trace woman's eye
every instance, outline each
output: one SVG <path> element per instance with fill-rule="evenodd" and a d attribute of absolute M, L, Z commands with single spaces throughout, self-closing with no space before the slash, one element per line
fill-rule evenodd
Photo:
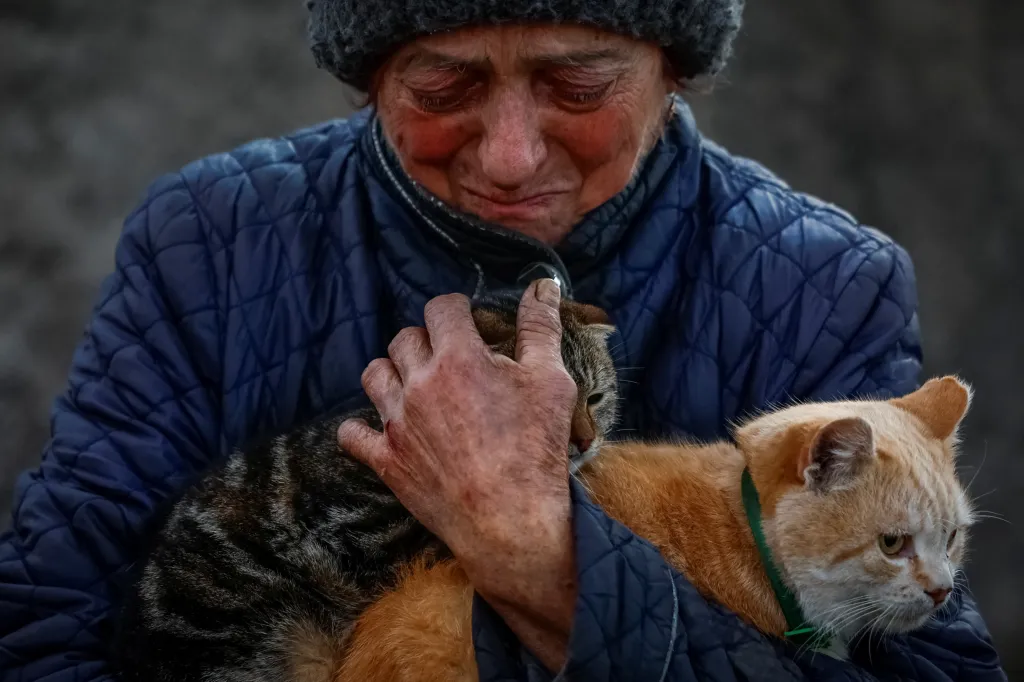
<path fill-rule="evenodd" d="M 460 94 L 440 94 L 438 95 L 418 95 L 417 100 L 421 109 L 428 112 L 437 113 L 448 111 L 457 107 L 463 101 L 464 96 Z"/>
<path fill-rule="evenodd" d="M 467 82 L 457 84 L 443 89 L 428 91 L 420 91 L 412 90 L 415 100 L 420 109 L 429 113 L 444 113 L 453 111 L 467 104 L 480 92 L 480 82 Z"/>
<path fill-rule="evenodd" d="M 563 103 L 572 106 L 584 107 L 595 104 L 605 98 L 610 91 L 614 83 L 606 81 L 598 84 L 577 82 L 559 77 L 554 75 L 549 81 L 550 90 L 555 97 Z"/>
<path fill-rule="evenodd" d="M 599 403 L 604 397 L 604 393 L 593 393 L 588 397 L 587 402 L 588 406 L 593 406 Z"/>
<path fill-rule="evenodd" d="M 447 97 L 427 96 L 419 97 L 420 106 L 425 110 L 432 111 L 437 111 L 452 107 L 453 102 L 452 98 Z"/>
<path fill-rule="evenodd" d="M 605 94 L 608 88 L 603 86 L 602 88 L 586 90 L 574 89 L 563 90 L 559 94 L 562 98 L 574 104 L 578 104 L 583 105 L 592 103 L 601 99 Z"/>
<path fill-rule="evenodd" d="M 892 535 L 884 534 L 879 537 L 879 546 L 882 552 L 888 556 L 894 556 L 900 553 L 907 544 L 907 535 Z"/>

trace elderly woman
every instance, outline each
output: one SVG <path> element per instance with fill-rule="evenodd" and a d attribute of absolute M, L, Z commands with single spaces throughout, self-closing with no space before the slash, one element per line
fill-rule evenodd
<path fill-rule="evenodd" d="M 571 385 L 556 355 L 558 294 L 602 306 L 619 328 L 617 357 L 631 381 L 624 383 L 623 428 L 642 436 L 720 437 L 732 419 L 777 402 L 869 394 L 904 394 L 919 385 L 920 354 L 913 269 L 904 251 L 833 206 L 794 192 L 764 169 L 703 140 L 678 93 L 721 70 L 740 23 L 741 0 L 403 0 L 311 0 L 310 36 L 317 62 L 343 81 L 369 92 L 373 106 L 351 117 L 204 159 L 156 182 L 126 223 L 115 263 L 75 358 L 41 467 L 20 480 L 12 529 L 0 542 L 0 680 L 80 682 L 110 678 L 104 650 L 116 574 L 132 562 L 158 507 L 212 461 L 255 434 L 281 430 L 324 411 L 355 407 L 369 396 L 396 427 L 387 438 L 348 422 L 340 440 L 378 471 L 410 510 L 454 549 L 477 588 L 476 643 L 483 680 L 548 680 L 554 670 L 577 680 L 964 680 L 1004 678 L 984 625 L 965 593 L 927 629 L 844 663 L 820 656 L 796 658 L 793 648 L 768 641 L 701 596 L 650 547 L 604 515 L 549 462 L 563 458 Z M 521 291 L 543 277 L 525 299 L 516 372 L 484 362 L 467 317 L 469 298 L 497 291 Z M 501 480 L 514 469 L 517 485 Z"/>

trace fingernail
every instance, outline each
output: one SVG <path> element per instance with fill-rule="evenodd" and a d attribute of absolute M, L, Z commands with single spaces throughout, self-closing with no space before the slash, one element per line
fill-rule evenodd
<path fill-rule="evenodd" d="M 549 278 L 539 279 L 537 286 L 537 299 L 541 302 L 554 307 L 558 306 L 560 298 L 560 289 L 556 281 Z"/>

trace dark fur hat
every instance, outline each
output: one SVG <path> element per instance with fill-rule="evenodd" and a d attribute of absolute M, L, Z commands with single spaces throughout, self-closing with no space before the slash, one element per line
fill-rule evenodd
<path fill-rule="evenodd" d="M 656 43 L 663 48 L 678 77 L 685 79 L 715 75 L 724 65 L 730 53 L 732 41 L 739 29 L 744 0 L 306 0 L 310 15 L 308 35 L 317 64 L 344 82 L 366 91 L 375 70 L 400 46 L 417 37 L 472 26 L 518 23 L 562 23 L 586 25 Z"/>

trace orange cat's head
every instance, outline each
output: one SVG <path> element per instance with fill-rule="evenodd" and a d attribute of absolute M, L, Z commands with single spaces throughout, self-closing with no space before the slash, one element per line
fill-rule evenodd
<path fill-rule="evenodd" d="M 955 473 L 956 430 L 970 405 L 970 388 L 953 376 L 930 381 L 917 391 L 897 400 L 801 404 L 756 419 L 738 429 L 736 438 L 747 459 L 762 503 L 765 536 L 784 578 L 797 597 L 810 624 L 849 639 L 864 631 L 903 632 L 918 628 L 947 603 L 964 556 L 967 531 L 972 522 L 971 505 Z"/>

